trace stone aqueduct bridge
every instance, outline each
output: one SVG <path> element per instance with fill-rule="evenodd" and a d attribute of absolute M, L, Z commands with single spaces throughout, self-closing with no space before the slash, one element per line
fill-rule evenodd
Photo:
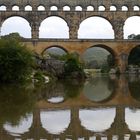
<path fill-rule="evenodd" d="M 24 41 L 28 46 L 35 50 L 39 53 L 43 52 L 45 49 L 54 46 L 58 46 L 69 52 L 75 51 L 81 54 L 88 48 L 96 46 L 102 47 L 106 49 L 111 52 L 114 56 L 116 61 L 116 65 L 120 68 L 121 72 L 125 71 L 127 64 L 128 57 L 131 50 L 140 44 L 140 41 L 128 41 L 123 39 L 123 27 L 127 18 L 134 16 L 140 16 L 140 11 L 134 10 L 134 6 L 135 7 L 139 8 L 140 0 L 111 0 L 31 0 L 12 0 L 14 1 L 8 0 L 0 0 L 0 6 L 2 6 L 6 9 L 0 12 L 0 25 L 2 26 L 3 22 L 8 18 L 14 16 L 19 16 L 25 18 L 29 23 L 31 27 L 32 38 Z M 114 39 L 110 40 L 84 40 L 86 39 L 81 40 L 77 39 L 78 30 L 81 22 L 88 18 L 94 16 L 98 16 L 103 18 L 109 21 L 114 31 Z M 39 39 L 39 28 L 43 20 L 51 16 L 57 16 L 65 20 L 69 28 L 69 39 L 65 40 L 61 40 L 59 39 L 55 40 L 51 39 Z M 75 8 L 76 6 L 80 6 L 81 10 L 76 12 Z M 41 11 L 38 10 L 39 5 L 45 8 Z M 64 8 L 65 6 L 69 7 L 70 11 L 65 11 Z M 26 11 L 26 5 L 32 9 L 30 11 Z M 88 6 L 92 6 L 93 11 L 87 9 Z M 50 7 L 55 6 L 56 10 L 52 11 Z M 128 10 L 122 11 L 123 5 Z M 100 10 L 101 5 L 105 10 Z M 16 6 L 16 11 L 12 9 Z M 112 12 L 111 7 L 115 8 Z"/>

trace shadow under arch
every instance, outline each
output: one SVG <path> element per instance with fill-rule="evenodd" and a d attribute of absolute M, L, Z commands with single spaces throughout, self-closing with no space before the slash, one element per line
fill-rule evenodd
<path fill-rule="evenodd" d="M 133 34 L 137 34 L 135 35 L 140 34 L 139 23 L 140 25 L 140 17 L 137 13 L 136 15 L 131 16 L 125 19 L 123 29 L 124 35 L 124 39 L 127 39 L 129 35 Z"/>
<path fill-rule="evenodd" d="M 57 15 L 51 16 L 53 15 L 49 16 L 44 19 L 40 22 L 39 33 L 39 38 L 64 38 L 69 39 L 69 25 L 65 18 L 62 17 Z"/>
<path fill-rule="evenodd" d="M 2 35 L 6 35 L 10 33 L 18 32 L 21 36 L 27 38 L 31 38 L 31 28 L 29 20 L 25 17 L 17 14 L 18 15 L 11 15 L 6 17 L 2 20 L 1 33 Z M 23 28 L 20 27 L 24 26 L 23 27 Z M 25 28 L 24 30 L 22 29 Z"/>
<path fill-rule="evenodd" d="M 113 25 L 110 20 L 106 17 L 95 15 L 96 16 L 90 16 L 85 18 L 80 22 L 78 32 L 78 38 L 81 39 L 87 38 L 102 39 L 113 39 L 115 38 L 115 34 L 113 29 Z M 95 32 L 92 32 L 93 31 Z"/>
<path fill-rule="evenodd" d="M 140 63 L 140 44 L 136 46 L 130 50 L 128 58 L 128 65 L 132 65 L 130 64 L 135 65 L 139 65 Z"/>

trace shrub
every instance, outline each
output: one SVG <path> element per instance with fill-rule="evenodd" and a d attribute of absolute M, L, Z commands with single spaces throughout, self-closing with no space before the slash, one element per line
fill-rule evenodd
<path fill-rule="evenodd" d="M 0 82 L 17 82 L 25 80 L 31 74 L 32 70 L 33 60 L 33 56 L 31 52 L 24 46 L 22 45 L 14 39 L 1 39 L 0 42 Z"/>

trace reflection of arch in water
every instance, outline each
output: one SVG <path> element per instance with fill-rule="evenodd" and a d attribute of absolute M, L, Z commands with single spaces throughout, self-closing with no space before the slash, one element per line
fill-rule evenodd
<path fill-rule="evenodd" d="M 68 127 L 70 123 L 71 119 L 71 114 L 70 110 L 59 110 L 55 111 L 41 111 L 40 118 L 41 116 L 41 119 L 42 127 L 48 131 L 49 133 L 54 134 L 59 134 L 64 132 Z"/>
<path fill-rule="evenodd" d="M 48 102 L 53 103 L 60 103 L 64 101 L 64 97 L 60 96 L 56 96 L 58 97 L 52 97 L 47 100 Z"/>
<path fill-rule="evenodd" d="M 65 99 L 65 92 L 64 85 L 60 82 L 56 82 L 52 84 L 48 84 L 47 86 L 41 88 L 40 91 L 41 91 L 40 95 L 40 99 L 46 100 L 47 101 L 51 103 L 60 103 L 64 101 Z"/>
<path fill-rule="evenodd" d="M 107 77 L 96 77 L 93 79 L 90 80 L 92 81 L 87 81 L 87 82 L 84 87 L 84 95 L 90 100 L 96 102 L 105 102 L 109 100 L 113 97 L 114 97 L 114 93 L 113 95 L 115 89 L 114 86 L 114 82 Z"/>
<path fill-rule="evenodd" d="M 28 117 L 24 118 L 21 120 L 20 121 L 18 125 L 15 125 L 15 126 L 9 123 L 5 123 L 4 125 L 4 129 L 8 132 L 11 134 L 9 135 L 17 136 L 21 136 L 19 135 L 26 133 L 24 132 L 28 132 L 30 127 L 31 127 L 33 118 L 33 115 L 31 114 L 29 114 Z"/>
<path fill-rule="evenodd" d="M 140 124 L 139 126 L 140 118 L 140 109 L 134 109 L 126 108 L 125 111 L 125 121 L 128 126 L 128 128 L 132 131 L 140 131 Z"/>
<path fill-rule="evenodd" d="M 88 130 L 96 132 L 102 132 L 110 128 L 112 123 L 113 123 L 116 113 L 116 112 L 115 108 L 108 108 L 104 109 L 97 109 L 99 110 L 93 109 L 95 110 L 91 109 L 81 109 L 79 112 L 79 118 L 81 122 L 81 125 Z"/>

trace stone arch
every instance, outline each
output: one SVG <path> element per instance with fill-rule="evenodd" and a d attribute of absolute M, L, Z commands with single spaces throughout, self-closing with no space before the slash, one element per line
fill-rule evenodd
<path fill-rule="evenodd" d="M 12 7 L 12 11 L 19 11 L 19 6 L 17 5 L 13 5 Z"/>
<path fill-rule="evenodd" d="M 121 8 L 122 11 L 128 11 L 129 10 L 127 5 L 123 5 Z"/>
<path fill-rule="evenodd" d="M 71 10 L 70 6 L 66 5 L 64 6 L 63 7 L 63 11 L 70 11 Z"/>
<path fill-rule="evenodd" d="M 41 22 L 39 29 L 40 30 L 39 33 L 39 38 L 69 38 L 69 28 L 68 24 L 64 18 L 59 16 L 50 16 L 48 17 Z M 50 28 L 47 28 L 48 26 Z M 47 24 L 47 27 L 46 26 Z"/>
<path fill-rule="evenodd" d="M 98 7 L 98 11 L 105 11 L 106 9 L 107 8 L 103 5 L 101 5 Z"/>
<path fill-rule="evenodd" d="M 90 5 L 88 6 L 87 7 L 87 11 L 94 11 L 94 6 Z"/>
<path fill-rule="evenodd" d="M 83 10 L 82 6 L 79 5 L 75 7 L 75 11 L 83 11 Z"/>
<path fill-rule="evenodd" d="M 90 16 L 92 17 L 88 17 L 81 22 L 79 26 L 78 34 L 78 38 L 82 39 L 86 38 L 90 39 L 88 38 L 93 39 L 93 38 L 96 39 L 94 38 L 99 39 L 104 39 L 108 38 L 110 39 L 114 39 L 115 34 L 113 28 L 111 21 L 108 21 L 110 20 L 106 18 L 101 16 Z M 105 26 L 106 24 L 106 28 L 104 28 Z"/>
<path fill-rule="evenodd" d="M 133 7 L 133 11 L 140 11 L 140 7 L 138 5 L 134 5 Z"/>
<path fill-rule="evenodd" d="M 38 5 L 37 7 L 37 11 L 45 11 L 46 9 L 44 5 Z"/>
<path fill-rule="evenodd" d="M 90 50 L 96 48 L 96 53 L 99 53 L 100 56 L 104 56 L 105 59 L 106 57 L 106 61 L 107 63 L 107 59 L 108 55 L 110 59 L 111 57 L 112 62 L 110 63 L 110 67 L 114 67 L 117 63 L 117 54 L 113 49 L 106 45 L 102 44 L 98 44 L 91 46 L 86 49 L 82 56 L 85 61 L 87 59 L 85 59 L 87 55 L 86 53 L 88 53 L 88 57 L 93 56 L 95 55 L 91 52 L 94 52 L 94 50 Z M 95 59 L 97 62 L 98 62 L 99 57 L 97 60 Z M 97 65 L 100 67 L 101 67 L 101 65 Z M 99 60 L 102 61 L 102 58 Z"/>
<path fill-rule="evenodd" d="M 68 53 L 68 49 L 67 51 L 64 47 L 57 45 L 52 45 L 47 47 L 42 51 L 43 52 L 40 54 L 44 54 L 48 49 L 53 48 L 57 48 L 62 50 L 66 53 Z"/>
<path fill-rule="evenodd" d="M 97 45 L 90 46 L 86 49 L 97 47 L 102 48 L 106 50 L 110 53 L 115 57 L 117 54 L 112 48 L 104 44 L 95 44 Z"/>
<path fill-rule="evenodd" d="M 135 15 L 137 16 L 132 16 L 127 18 L 125 21 L 123 28 L 124 35 L 124 39 L 127 39 L 129 35 L 133 34 L 138 35 L 136 34 L 140 34 L 140 27 L 139 29 L 140 21 L 140 16 L 139 16 Z"/>
<path fill-rule="evenodd" d="M 6 11 L 7 9 L 6 5 L 0 5 L 0 11 Z"/>
<path fill-rule="evenodd" d="M 117 11 L 117 7 L 115 5 L 111 5 L 113 6 L 110 6 L 110 11 Z"/>
<path fill-rule="evenodd" d="M 58 11 L 58 7 L 56 5 L 52 5 L 50 8 L 50 11 Z"/>
<path fill-rule="evenodd" d="M 17 32 L 22 36 L 26 38 L 31 38 L 31 29 L 29 21 L 24 17 L 17 15 L 15 16 L 10 16 L 5 18 L 7 19 L 3 19 L 3 22 L 1 28 L 1 34 L 4 35 L 15 32 Z M 24 31 L 26 30 L 24 30 L 20 27 L 25 27 L 25 24 L 27 29 L 25 33 Z M 9 21 L 10 19 L 10 23 Z M 13 25 L 14 23 L 14 27 Z M 18 25 L 15 25 L 16 24 Z"/>
<path fill-rule="evenodd" d="M 24 9 L 26 11 L 32 11 L 32 6 L 30 5 L 26 5 Z"/>

